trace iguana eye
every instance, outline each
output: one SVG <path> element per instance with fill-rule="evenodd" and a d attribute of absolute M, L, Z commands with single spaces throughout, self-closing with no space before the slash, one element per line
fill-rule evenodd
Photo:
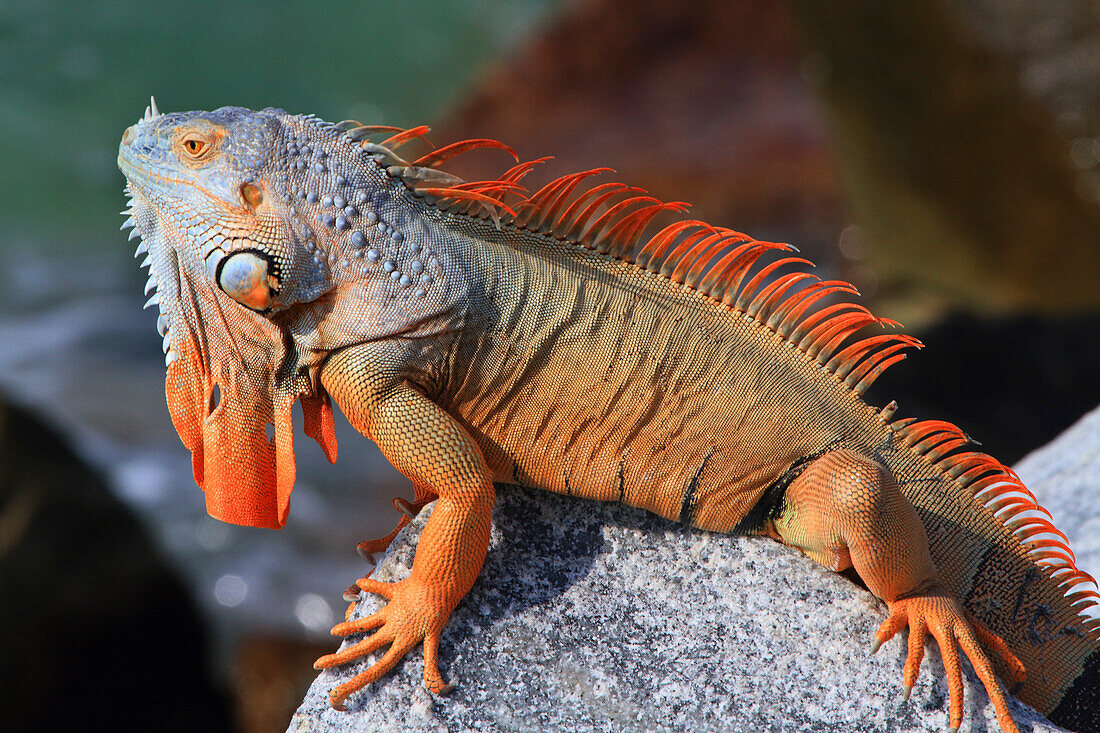
<path fill-rule="evenodd" d="M 194 136 L 185 138 L 182 142 L 182 147 L 187 154 L 194 158 L 201 157 L 209 147 L 209 143 L 205 139 Z"/>
<path fill-rule="evenodd" d="M 270 271 L 270 263 L 266 258 L 253 251 L 239 251 L 230 254 L 219 263 L 216 278 L 218 286 L 229 296 L 243 305 L 257 311 L 263 311 L 269 308 L 273 300 L 279 281 Z"/>

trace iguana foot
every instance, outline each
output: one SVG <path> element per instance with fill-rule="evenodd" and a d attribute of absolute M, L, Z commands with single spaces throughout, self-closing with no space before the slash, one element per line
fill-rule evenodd
<path fill-rule="evenodd" d="M 873 651 L 903 628 L 909 626 L 908 650 L 903 676 L 906 700 L 917 677 L 923 656 L 926 635 L 930 632 L 939 645 L 947 677 L 950 694 L 950 730 L 958 730 L 962 720 L 963 684 L 958 649 L 962 647 L 994 705 L 1003 733 L 1020 733 L 1008 710 L 1007 700 L 986 654 L 979 644 L 979 640 L 1005 661 L 1014 676 L 1013 685 L 1023 682 L 1025 672 L 1022 664 L 999 637 L 978 622 L 970 620 L 956 600 L 942 591 L 889 602 L 890 616 L 877 630 Z"/>
<path fill-rule="evenodd" d="M 441 633 L 453 607 L 445 593 L 411 577 L 396 583 L 386 583 L 366 578 L 358 580 L 356 584 L 361 590 L 378 594 L 390 601 L 385 607 L 368 617 L 336 624 L 330 633 L 341 636 L 373 631 L 367 638 L 342 651 L 319 658 L 314 665 L 315 669 L 321 670 L 348 663 L 366 656 L 388 645 L 389 649 L 377 662 L 351 680 L 332 689 L 329 695 L 330 704 L 337 710 L 344 710 L 344 702 L 348 697 L 392 670 L 407 653 L 423 641 L 425 663 L 424 684 L 430 691 L 440 694 L 449 693 L 454 686 L 445 683 L 438 669 L 438 651 Z"/>

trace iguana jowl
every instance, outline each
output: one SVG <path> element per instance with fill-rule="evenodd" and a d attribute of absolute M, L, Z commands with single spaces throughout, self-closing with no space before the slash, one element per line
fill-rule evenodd
<path fill-rule="evenodd" d="M 160 114 L 154 105 L 123 137 L 118 158 L 132 199 L 128 222 L 140 233 L 166 351 L 168 404 L 213 517 L 240 524 L 280 528 L 286 521 L 294 473 L 290 410 L 300 400 L 308 433 L 336 460 L 331 401 L 414 483 L 417 505 L 439 497 L 407 579 L 391 585 L 363 577 L 357 587 L 390 599 L 383 611 L 333 628 L 339 636 L 371 631 L 363 641 L 317 662 L 323 668 L 350 662 L 389 646 L 379 662 L 330 694 L 334 706 L 387 671 L 423 641 L 427 687 L 447 689 L 436 664 L 440 633 L 450 613 L 474 582 L 486 554 L 495 481 L 516 482 L 582 497 L 620 501 L 708 530 L 772 535 L 836 570 L 852 567 L 890 609 L 874 647 L 908 625 L 911 634 L 903 684 L 912 687 L 929 632 L 941 646 L 951 690 L 950 724 L 962 722 L 960 648 L 983 680 L 1006 732 L 1016 730 L 993 670 L 1019 688 L 1020 697 L 1063 725 L 1083 730 L 1100 729 L 1100 622 L 1078 614 L 1099 597 L 1062 537 L 1010 469 L 978 451 L 959 429 L 942 421 L 893 420 L 894 405 L 876 411 L 860 398 L 878 375 L 918 341 L 899 334 L 864 335 L 866 326 L 891 325 L 856 304 L 830 299 L 854 289 L 804 272 L 800 257 L 759 258 L 791 248 L 690 219 L 645 234 L 655 215 L 684 210 L 618 183 L 590 184 L 599 169 L 563 176 L 528 195 L 519 183 L 541 159 L 515 165 L 495 180 L 465 183 L 437 168 L 454 155 L 479 147 L 509 148 L 489 139 L 458 142 L 407 162 L 395 152 L 427 131 L 322 121 L 273 109 Z M 380 550 L 389 538 L 363 545 Z"/>

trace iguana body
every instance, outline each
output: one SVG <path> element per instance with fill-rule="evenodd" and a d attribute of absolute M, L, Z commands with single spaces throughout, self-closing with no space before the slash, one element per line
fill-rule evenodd
<path fill-rule="evenodd" d="M 918 342 L 906 336 L 856 334 L 881 321 L 851 302 L 825 305 L 827 296 L 852 289 L 790 268 L 806 261 L 791 257 L 757 265 L 761 253 L 790 249 L 691 220 L 641 236 L 654 215 L 683 206 L 660 203 L 620 184 L 581 186 L 595 170 L 558 179 L 528 197 L 517 185 L 533 164 L 520 164 L 493 181 L 465 184 L 435 168 L 450 156 L 493 141 L 467 141 L 407 162 L 392 151 L 427 130 L 398 131 L 232 107 L 211 113 L 155 114 L 155 108 L 123 137 L 119 160 L 133 197 L 133 220 L 145 241 L 166 333 L 168 402 L 213 516 L 244 524 L 278 527 L 285 522 L 294 474 L 289 408 L 300 398 L 310 433 L 335 460 L 330 398 L 415 486 L 417 504 L 438 497 L 409 578 L 393 585 L 362 578 L 357 587 L 391 599 L 382 612 L 334 628 L 339 635 L 372 631 L 364 641 L 318 661 L 322 667 L 345 663 L 390 646 L 379 662 L 331 694 L 334 705 L 386 672 L 419 642 L 425 644 L 425 683 L 436 692 L 447 689 L 436 665 L 440 631 L 482 566 L 488 541 L 494 481 L 520 483 L 575 496 L 621 501 L 707 530 L 771 535 L 837 570 L 852 567 L 890 609 L 875 646 L 908 624 L 911 632 L 904 684 L 913 685 L 928 631 L 940 642 L 950 682 L 952 726 L 961 722 L 960 647 L 973 662 L 1007 730 L 1016 730 L 980 640 L 991 650 L 1003 678 L 1023 684 L 1019 696 L 1066 726 L 1100 728 L 1098 624 L 1077 614 L 1097 596 L 1060 535 L 1009 469 L 972 449 L 969 439 L 947 423 L 892 420 L 893 406 L 878 412 L 859 397 L 878 374 Z M 373 133 L 392 134 L 382 145 L 365 141 Z"/>

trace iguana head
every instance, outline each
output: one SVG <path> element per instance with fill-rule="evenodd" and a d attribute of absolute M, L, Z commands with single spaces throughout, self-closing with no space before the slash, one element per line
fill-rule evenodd
<path fill-rule="evenodd" d="M 421 243 L 422 227 L 405 239 L 409 215 L 395 212 L 396 184 L 334 125 L 272 109 L 257 112 L 232 106 L 209 112 L 159 114 L 155 104 L 123 136 L 118 159 L 131 199 L 127 222 L 142 239 L 137 251 L 151 270 L 146 292 L 155 289 L 149 303 L 160 305 L 159 329 L 165 339 L 167 400 L 175 427 L 192 454 L 195 479 L 205 492 L 208 512 L 221 520 L 254 526 L 279 527 L 285 524 L 294 477 L 291 407 L 301 400 L 307 434 L 317 439 L 331 461 L 336 457 L 330 400 L 318 381 L 319 366 L 331 350 L 405 331 L 422 321 L 440 286 L 441 264 Z"/>

